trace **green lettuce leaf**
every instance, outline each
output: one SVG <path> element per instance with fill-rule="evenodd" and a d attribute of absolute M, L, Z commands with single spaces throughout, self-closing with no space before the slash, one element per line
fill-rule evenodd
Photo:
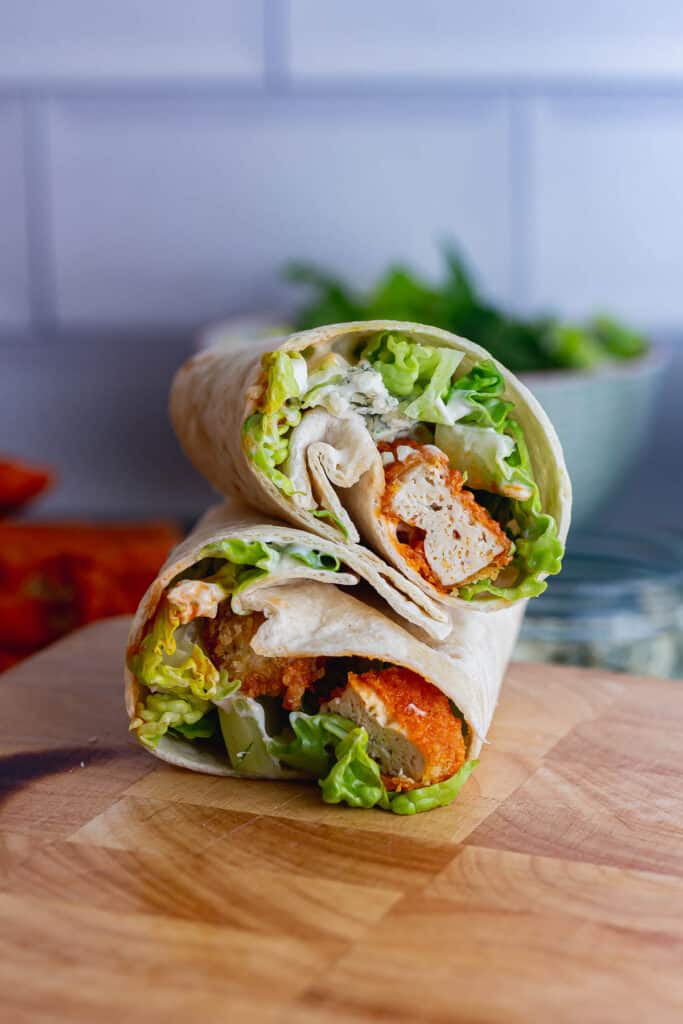
<path fill-rule="evenodd" d="M 455 382 L 448 399 L 448 406 L 455 400 L 459 400 L 458 409 L 468 410 L 459 421 L 464 424 L 492 428 L 497 431 L 503 431 L 509 412 L 513 409 L 513 404 L 503 400 L 505 385 L 501 374 L 492 361 L 485 360 L 472 367 L 470 371 Z M 467 404 L 463 407 L 459 404 L 463 398 Z"/>
<path fill-rule="evenodd" d="M 354 727 L 352 722 L 338 715 L 325 713 L 310 715 L 300 712 L 292 712 L 289 717 L 290 728 L 293 734 L 292 738 L 279 737 L 270 741 L 270 752 L 283 763 L 292 769 L 308 772 L 316 778 L 321 778 L 328 773 L 335 745 L 349 733 Z"/>
<path fill-rule="evenodd" d="M 541 502 L 522 428 L 510 415 L 513 405 L 503 399 L 505 383 L 495 364 L 487 360 L 479 363 L 455 382 L 446 403 L 448 408 L 465 397 L 469 411 L 451 426 L 437 425 L 434 442 L 447 454 L 452 465 L 467 473 L 468 486 L 506 496 L 509 500 L 508 529 L 514 540 L 513 568 L 517 569 L 519 584 L 502 588 L 484 578 L 460 588 L 457 596 L 470 601 L 485 593 L 511 601 L 538 596 L 547 588 L 547 582 L 537 579 L 540 574 L 552 575 L 560 571 L 564 549 L 559 539 L 554 518 L 542 512 Z"/>
<path fill-rule="evenodd" d="M 510 601 L 538 596 L 547 588 L 547 582 L 538 578 L 540 574 L 554 575 L 561 570 L 564 547 L 558 536 L 556 523 L 553 517 L 543 512 L 539 490 L 534 478 L 529 455 L 522 429 L 515 421 L 509 420 L 505 428 L 515 441 L 515 449 L 507 460 L 514 470 L 512 479 L 531 488 L 531 496 L 524 501 L 510 500 L 510 520 L 507 529 L 514 530 L 515 548 L 512 565 L 518 572 L 519 583 L 512 587 L 499 587 L 490 581 L 480 580 L 460 588 L 457 595 L 469 601 L 485 592 Z"/>
<path fill-rule="evenodd" d="M 438 807 L 446 806 L 455 800 L 460 790 L 480 762 L 476 760 L 467 761 L 457 773 L 442 782 L 413 790 L 390 797 L 390 810 L 394 813 L 401 815 L 411 815 L 432 810 Z"/>
<path fill-rule="evenodd" d="M 400 398 L 414 397 L 418 385 L 423 385 L 418 389 L 422 392 L 440 363 L 439 354 L 443 350 L 413 342 L 396 332 L 383 332 L 371 339 L 360 354 L 360 359 L 368 361 L 374 369 L 380 373 L 390 394 Z"/>
<path fill-rule="evenodd" d="M 344 539 L 348 541 L 348 529 L 334 513 L 327 509 L 318 509 L 311 512 L 314 517 L 324 519 L 329 519 L 342 534 Z"/>
<path fill-rule="evenodd" d="M 184 697 L 190 695 L 205 701 L 223 699 L 233 686 L 224 671 L 219 671 L 195 640 L 195 630 L 192 623 L 180 626 L 177 612 L 164 597 L 158 608 L 148 632 L 131 661 L 131 667 L 140 682 L 149 689 Z"/>
<path fill-rule="evenodd" d="M 404 793 L 390 794 L 382 782 L 379 765 L 367 753 L 368 735 L 366 730 L 342 719 L 345 727 L 351 729 L 339 741 L 334 749 L 335 762 L 326 777 L 319 781 L 325 803 L 346 803 L 349 807 L 364 808 L 378 807 L 402 815 L 413 815 L 451 804 L 479 762 L 475 760 L 466 762 L 456 774 L 443 782 Z"/>
<path fill-rule="evenodd" d="M 237 694 L 222 703 L 218 710 L 221 732 L 232 768 L 236 771 L 275 778 L 283 774 L 279 761 L 270 751 L 271 738 L 269 732 L 266 710 L 263 704 L 255 699 Z"/>
<path fill-rule="evenodd" d="M 202 700 L 190 694 L 179 696 L 162 693 L 148 693 L 144 701 L 138 705 L 136 717 L 129 727 L 135 732 L 142 743 L 152 749 L 156 747 L 160 740 L 169 730 L 181 731 L 197 727 L 213 708 L 209 701 Z"/>
<path fill-rule="evenodd" d="M 440 424 L 444 423 L 448 424 L 452 422 L 451 415 L 444 400 L 451 390 L 451 382 L 455 370 L 463 358 L 462 354 L 452 349 L 444 348 L 436 350 L 438 361 L 429 380 L 422 394 L 408 404 L 402 411 L 404 416 L 423 422 Z"/>
<path fill-rule="evenodd" d="M 301 545 L 293 544 L 288 544 L 283 550 L 283 554 L 313 569 L 335 572 L 339 571 L 341 563 L 337 557 L 331 554 L 318 551 Z"/>
<path fill-rule="evenodd" d="M 307 377 L 307 368 L 305 358 L 298 353 L 289 353 L 281 351 L 275 351 L 263 357 L 263 366 L 267 373 L 267 383 L 263 403 L 263 410 L 266 415 L 271 415 L 279 412 L 282 407 L 289 399 L 299 399 L 306 389 Z"/>
<path fill-rule="evenodd" d="M 644 336 L 610 317 L 603 314 L 594 317 L 590 324 L 590 328 L 610 357 L 618 359 L 632 359 L 643 355 L 648 350 L 648 343 Z"/>
<path fill-rule="evenodd" d="M 267 374 L 262 410 L 251 415 L 245 422 L 242 429 L 243 446 L 248 458 L 281 490 L 288 495 L 293 494 L 293 485 L 287 476 L 277 468 L 287 460 L 289 449 L 288 436 L 292 428 L 300 422 L 301 416 L 299 401 L 306 388 L 307 372 L 305 359 L 300 354 L 277 351 L 263 357 L 263 367 Z"/>
<path fill-rule="evenodd" d="M 372 339 L 363 349 L 360 358 L 369 362 L 372 367 L 381 374 L 387 389 L 392 396 L 410 400 L 400 409 L 403 416 L 423 422 L 436 423 L 451 423 L 452 419 L 447 411 L 444 400 L 451 390 L 453 374 L 463 358 L 463 354 L 453 349 L 427 346 L 410 340 L 395 332 L 384 332 Z"/>
<path fill-rule="evenodd" d="M 332 804 L 345 803 L 351 807 L 368 808 L 378 806 L 389 810 L 389 798 L 381 777 L 379 765 L 367 754 L 368 734 L 364 728 L 358 727 L 351 730 L 335 747 L 335 762 L 327 775 L 319 781 L 324 802 Z"/>
<path fill-rule="evenodd" d="M 218 558 L 226 560 L 226 564 L 214 575 L 208 578 L 206 582 L 217 582 L 224 588 L 226 595 L 238 593 L 254 581 L 265 577 L 275 572 L 283 557 L 289 557 L 311 568 L 335 572 L 339 571 L 341 563 L 334 555 L 326 553 L 298 544 L 279 545 L 263 541 L 247 541 L 229 538 L 207 545 L 200 553 L 200 558 Z"/>
<path fill-rule="evenodd" d="M 208 545 L 201 551 L 201 557 L 226 559 L 226 563 L 215 576 L 210 578 L 209 582 L 219 582 L 229 594 L 238 593 L 251 583 L 274 572 L 278 565 L 281 555 L 277 547 L 261 541 L 247 541 L 237 538 L 227 538 Z"/>
<path fill-rule="evenodd" d="M 218 711 L 214 708 L 195 723 L 184 722 L 171 728 L 171 733 L 176 733 L 188 740 L 203 739 L 210 739 L 216 734 L 219 728 Z"/>
<path fill-rule="evenodd" d="M 242 429 L 243 443 L 246 455 L 254 465 L 284 493 L 290 496 L 294 493 L 294 487 L 290 479 L 278 467 L 286 461 L 289 453 L 289 443 L 288 436 L 292 428 L 298 424 L 301 414 L 299 410 L 291 410 L 286 414 L 267 416 L 259 412 L 252 414 L 245 422 Z"/>
<path fill-rule="evenodd" d="M 497 493 L 505 493 L 506 485 L 513 481 L 514 469 L 507 460 L 514 450 L 515 442 L 509 435 L 500 433 L 490 428 L 455 423 L 451 426 L 437 425 L 435 433 L 435 444 L 449 457 L 450 464 L 466 474 L 467 486 L 476 490 L 485 490 Z"/>

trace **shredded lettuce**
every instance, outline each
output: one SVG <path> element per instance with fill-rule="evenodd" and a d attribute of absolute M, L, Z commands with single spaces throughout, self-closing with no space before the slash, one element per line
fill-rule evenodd
<path fill-rule="evenodd" d="M 439 783 L 398 794 L 390 798 L 390 808 L 393 813 L 404 815 L 411 815 L 432 810 L 441 806 L 446 806 L 455 800 L 460 790 L 479 763 L 477 759 L 466 762 L 459 771 L 449 778 Z"/>
<path fill-rule="evenodd" d="M 200 557 L 225 559 L 226 563 L 210 581 L 220 582 L 228 594 L 238 593 L 250 584 L 273 573 L 276 569 L 280 560 L 280 551 L 277 547 L 261 541 L 247 541 L 237 538 L 228 538 L 210 544 L 201 550 Z"/>
<path fill-rule="evenodd" d="M 503 400 L 505 385 L 501 374 L 492 361 L 486 360 L 474 365 L 468 373 L 456 380 L 449 396 L 449 400 L 465 398 L 469 410 L 462 420 L 464 424 L 488 427 L 500 432 L 505 425 L 508 415 L 513 410 L 513 403 Z"/>
<path fill-rule="evenodd" d="M 289 496 L 295 491 L 290 480 L 278 467 L 286 461 L 289 451 L 288 435 L 301 419 L 299 400 L 307 387 L 307 371 L 305 359 L 298 353 L 277 351 L 264 355 L 262 364 L 267 376 L 261 411 L 255 412 L 245 422 L 242 429 L 243 445 L 248 458 L 281 490 Z"/>
<path fill-rule="evenodd" d="M 364 727 L 352 728 L 344 738 L 339 741 L 335 748 L 335 762 L 327 775 L 319 781 L 324 802 L 332 804 L 345 803 L 351 807 L 362 808 L 371 808 L 378 805 L 385 809 L 389 809 L 389 798 L 381 777 L 379 765 L 367 754 L 368 734 Z"/>
<path fill-rule="evenodd" d="M 221 731 L 231 765 L 236 771 L 273 778 L 282 774 L 281 765 L 270 749 L 270 738 L 265 707 L 262 703 L 253 698 L 242 696 L 238 693 L 222 703 L 218 710 Z"/>
<path fill-rule="evenodd" d="M 342 563 L 334 555 L 298 544 L 279 545 L 263 541 L 244 541 L 240 539 L 225 539 L 206 546 L 201 553 L 201 557 L 226 559 L 228 564 L 209 580 L 220 582 L 228 594 L 238 593 L 251 583 L 274 573 L 283 558 L 290 558 L 314 569 L 338 572 Z"/>
<path fill-rule="evenodd" d="M 176 609 L 164 598 L 158 608 L 149 631 L 141 643 L 138 651 L 131 660 L 131 667 L 140 682 L 151 690 L 183 697 L 189 695 L 205 701 L 220 700 L 230 691 L 231 686 L 226 673 L 218 670 L 195 640 L 195 631 L 192 623 L 181 626 Z"/>
<path fill-rule="evenodd" d="M 557 532 L 557 526 L 553 517 L 543 512 L 539 490 L 534 478 L 528 451 L 521 427 L 515 421 L 509 420 L 504 427 L 515 441 L 515 448 L 507 460 L 513 469 L 513 480 L 531 488 L 531 496 L 524 501 L 510 500 L 510 521 L 507 527 L 515 527 L 515 547 L 512 565 L 518 570 L 519 583 L 512 587 L 498 587 L 490 581 L 480 580 L 460 588 L 458 593 L 464 600 L 470 600 L 485 592 L 510 601 L 538 596 L 547 588 L 547 582 L 538 578 L 542 574 L 553 575 L 561 570 L 564 548 Z"/>
<path fill-rule="evenodd" d="M 382 780 L 379 765 L 367 754 L 368 734 L 363 727 L 352 727 L 335 747 L 335 762 L 326 777 L 319 781 L 324 801 L 328 803 L 345 803 L 351 807 L 370 808 L 376 806 L 400 815 L 411 815 L 451 804 L 479 762 L 475 760 L 466 762 L 459 771 L 450 778 L 442 782 L 403 793 L 393 794 L 387 791 Z"/>
<path fill-rule="evenodd" d="M 329 772 L 334 746 L 353 729 L 353 723 L 342 717 L 334 714 L 324 713 L 309 715 L 302 712 L 292 712 L 289 717 L 289 721 L 292 737 L 284 736 L 273 739 L 270 744 L 270 752 L 287 766 L 294 769 L 307 772 L 319 779 Z"/>
<path fill-rule="evenodd" d="M 438 372 L 439 379 L 445 375 L 445 371 L 441 356 L 445 352 L 454 354 L 456 367 L 462 358 L 461 354 L 453 350 L 437 348 L 414 342 L 395 332 L 386 331 L 377 335 L 367 343 L 360 355 L 360 359 L 369 362 L 373 369 L 380 373 L 390 394 L 396 397 L 414 400 L 422 394 L 431 382 L 433 376 Z M 450 385 L 450 380 L 446 380 L 444 390 Z"/>
<path fill-rule="evenodd" d="M 288 436 L 291 429 L 298 424 L 301 414 L 299 410 L 289 410 L 285 413 L 268 416 L 262 413 L 254 413 L 245 421 L 242 431 L 244 449 L 251 462 L 286 495 L 291 496 L 294 492 L 294 487 L 290 479 L 278 467 L 286 461 L 289 453 L 289 443 Z"/>
<path fill-rule="evenodd" d="M 204 718 L 209 716 L 212 706 L 210 702 L 188 694 L 182 697 L 163 693 L 148 693 L 144 701 L 139 704 L 136 710 L 136 717 L 131 724 L 131 730 L 135 731 L 142 744 L 154 749 L 165 734 L 170 730 L 182 732 L 187 735 L 186 730 L 195 729 L 195 737 L 203 734 L 196 731 Z"/>
<path fill-rule="evenodd" d="M 216 734 L 219 728 L 217 709 L 213 708 L 195 723 L 185 722 L 172 727 L 170 731 L 178 734 L 184 738 L 189 740 L 202 739 L 210 739 Z"/>
<path fill-rule="evenodd" d="M 467 474 L 467 484 L 469 488 L 503 493 L 507 483 L 512 480 L 513 468 L 507 460 L 514 450 L 515 442 L 509 435 L 500 433 L 490 428 L 455 423 L 450 426 L 438 425 L 435 434 L 435 443 L 448 457 L 451 464 Z"/>
<path fill-rule="evenodd" d="M 327 509 L 318 509 L 311 512 L 314 517 L 324 519 L 329 519 L 343 535 L 344 540 L 348 540 L 348 529 L 334 513 Z"/>
<path fill-rule="evenodd" d="M 307 368 L 305 358 L 299 353 L 288 353 L 280 350 L 266 354 L 263 358 L 263 367 L 267 372 L 267 383 L 263 403 L 263 410 L 266 415 L 271 415 L 279 412 L 283 405 L 290 399 L 295 399 L 300 397 L 306 389 L 307 379 Z"/>
<path fill-rule="evenodd" d="M 341 563 L 337 557 L 331 554 L 318 551 L 301 545 L 293 544 L 289 544 L 283 548 L 283 555 L 299 562 L 312 569 L 329 571 L 334 572 L 338 571 Z"/>
<path fill-rule="evenodd" d="M 438 424 L 443 423 L 452 423 L 451 414 L 443 398 L 449 394 L 451 382 L 455 370 L 463 358 L 462 354 L 452 349 L 443 348 L 435 350 L 438 356 L 438 362 L 423 392 L 403 409 L 403 414 L 408 417 L 419 421 Z"/>

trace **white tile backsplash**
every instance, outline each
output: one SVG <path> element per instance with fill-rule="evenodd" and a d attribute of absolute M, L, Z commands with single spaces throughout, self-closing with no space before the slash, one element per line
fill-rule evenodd
<path fill-rule="evenodd" d="M 99 332 L 74 338 L 22 338 L 20 344 L 9 339 L 0 341 L 0 452 L 51 466 L 57 478 L 49 494 L 34 504 L 34 516 L 92 516 L 114 518 L 136 516 L 192 517 L 212 500 L 212 491 L 184 457 L 172 432 L 167 413 L 167 396 L 173 373 L 191 351 L 190 340 L 171 335 L 167 337 L 112 337 Z"/>
<path fill-rule="evenodd" d="M 535 117 L 531 160 L 533 261 L 531 287 L 532 304 L 537 308 L 556 308 L 574 317 L 596 309 L 609 309 L 644 326 L 655 327 L 681 324 L 683 315 L 683 98 L 668 100 L 557 101 L 540 104 Z"/>
<path fill-rule="evenodd" d="M 290 47 L 292 75 L 297 80 L 360 77 L 367 79 L 430 79 L 448 76 L 481 77 L 494 80 L 504 76 L 527 78 L 651 76 L 657 78 L 680 77 L 683 70 L 683 7 L 678 0 L 651 0 L 646 4 L 633 0 L 578 0 L 568 3 L 515 0 L 514 4 L 495 0 L 419 0 L 348 0 L 334 5 L 313 0 L 290 0 Z"/>
<path fill-rule="evenodd" d="M 504 103 L 412 102 L 386 105 L 381 102 L 293 101 L 285 103 L 244 100 L 230 104 L 124 103 L 55 104 L 52 108 L 50 138 L 58 316 L 63 323 L 146 324 L 189 324 L 230 311 L 260 311 L 283 300 L 280 270 L 288 259 L 309 259 L 331 266 L 358 282 L 366 282 L 392 261 L 407 261 L 428 272 L 439 268 L 438 239 L 457 237 L 493 294 L 509 299 L 508 119 Z"/>
<path fill-rule="evenodd" d="M 111 3 L 84 0 L 3 0 L 0 9 L 0 84 L 7 79 L 91 80 L 96 82 L 115 78 L 143 80 L 190 76 L 194 81 L 239 78 L 258 80 L 263 74 L 263 0 L 194 0 L 190 3 L 177 0 L 117 0 Z"/>
<path fill-rule="evenodd" d="M 438 241 L 457 237 L 489 292 L 518 309 L 554 308 L 572 316 L 605 307 L 650 329 L 669 325 L 676 356 L 658 412 L 658 429 L 642 464 L 660 477 L 679 455 L 683 309 L 679 252 L 683 226 L 683 6 L 676 0 L 575 0 L 573 4 L 453 0 L 354 0 L 333 4 L 310 0 L 121 0 L 110 5 L 79 0 L 0 1 L 0 449 L 56 465 L 62 482 L 42 507 L 53 513 L 190 515 L 208 501 L 210 491 L 181 456 L 166 420 L 166 393 L 172 372 L 191 344 L 178 330 L 228 313 L 266 312 L 293 300 L 280 275 L 287 259 L 310 259 L 365 284 L 391 261 L 406 260 L 429 275 L 439 269 Z M 638 526 L 645 511 L 654 525 L 679 525 L 682 481 L 670 472 L 654 509 L 647 490 L 627 487 L 607 511 L 608 522 Z"/>
<path fill-rule="evenodd" d="M 11 328 L 25 326 L 29 319 L 29 300 L 26 189 L 24 166 L 24 129 L 20 103 L 0 100 L 0 323 Z"/>

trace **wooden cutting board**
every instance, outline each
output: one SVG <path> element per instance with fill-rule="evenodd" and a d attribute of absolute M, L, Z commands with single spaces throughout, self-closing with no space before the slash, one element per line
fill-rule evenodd
<path fill-rule="evenodd" d="M 411 819 L 322 805 L 313 786 L 214 779 L 169 768 L 139 749 L 127 735 L 121 695 L 121 665 L 127 619 L 92 625 L 0 678 L 0 1017 L 9 1022 L 269 1021 L 293 1024 L 333 1021 L 678 1022 L 683 1020 L 683 693 L 680 684 L 567 668 L 517 664 L 511 667 L 483 761 L 454 806 Z"/>

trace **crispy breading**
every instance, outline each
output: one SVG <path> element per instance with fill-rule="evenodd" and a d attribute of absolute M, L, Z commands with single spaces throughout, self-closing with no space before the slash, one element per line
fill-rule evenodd
<path fill-rule="evenodd" d="M 347 687 L 335 692 L 325 708 L 351 718 L 367 729 L 369 737 L 368 751 L 381 765 L 385 785 L 393 791 L 408 790 L 442 781 L 457 772 L 465 761 L 465 745 L 461 721 L 453 712 L 446 696 L 416 673 L 401 667 L 390 667 L 385 669 L 357 674 L 349 671 Z"/>
<path fill-rule="evenodd" d="M 229 602 L 222 602 L 215 620 L 206 620 L 204 639 L 207 652 L 216 666 L 226 670 L 230 679 L 242 681 L 240 691 L 243 695 L 253 697 L 265 696 L 282 697 L 283 706 L 288 710 L 300 709 L 303 693 L 325 674 L 325 658 L 276 658 L 259 656 L 252 648 L 251 640 L 264 619 L 263 613 L 253 613 L 241 616 L 234 614 L 229 607 Z"/>
<path fill-rule="evenodd" d="M 385 463 L 385 488 L 382 498 L 380 514 L 393 527 L 392 541 L 406 563 L 441 592 L 448 593 L 460 586 L 484 578 L 493 580 L 512 559 L 512 543 L 501 527 L 477 501 L 471 491 L 464 488 L 465 479 L 460 472 L 450 467 L 446 455 L 431 445 L 423 445 L 409 439 L 399 439 L 392 442 L 382 442 L 378 446 L 381 453 L 390 453 L 393 460 Z M 444 491 L 458 502 L 468 524 L 480 524 L 489 540 L 489 545 L 498 552 L 480 569 L 453 584 L 445 585 L 425 553 L 426 531 L 413 522 L 406 522 L 396 508 L 399 491 L 403 488 L 407 476 L 421 465 L 435 468 Z M 454 553 L 461 537 L 456 532 L 453 543 Z M 412 453 L 406 454 L 404 449 L 413 449 Z M 398 457 L 401 448 L 403 457 Z"/>

